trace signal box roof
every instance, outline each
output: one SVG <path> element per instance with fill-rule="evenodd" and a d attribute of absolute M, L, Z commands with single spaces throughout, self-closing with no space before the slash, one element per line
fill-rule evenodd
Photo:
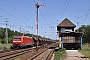
<path fill-rule="evenodd" d="M 65 36 L 79 36 L 79 35 L 84 33 L 82 32 L 62 32 L 58 34 L 60 35 L 58 36 L 62 36 L 63 33 Z"/>
<path fill-rule="evenodd" d="M 75 28 L 77 26 L 71 22 L 71 21 L 66 18 L 56 27 L 62 27 L 60 28 L 65 27 L 71 27 Z"/>

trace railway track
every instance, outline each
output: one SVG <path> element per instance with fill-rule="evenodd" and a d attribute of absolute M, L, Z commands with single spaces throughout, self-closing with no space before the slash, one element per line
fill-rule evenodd
<path fill-rule="evenodd" d="M 46 49 L 42 51 L 37 54 L 36 54 L 32 57 L 27 60 L 51 60 L 51 58 L 55 49 L 54 49 L 57 45 L 58 44 L 53 44 L 49 46 L 48 45 L 48 49 L 47 47 Z"/>
<path fill-rule="evenodd" d="M 28 52 L 32 52 L 32 48 L 29 48 L 27 49 L 15 50 L 10 51 L 2 53 L 0 53 L 0 60 L 11 60 L 20 55 L 28 53 Z"/>
<path fill-rule="evenodd" d="M 50 60 L 52 58 L 50 58 L 52 54 L 54 51 L 54 49 L 46 49 L 42 51 L 35 55 L 29 59 L 27 60 Z"/>
<path fill-rule="evenodd" d="M 44 60 L 48 59 L 49 56 L 50 56 L 50 54 L 52 54 L 53 51 L 54 51 L 54 49 L 49 49 L 49 47 L 51 47 L 56 45 L 51 44 L 51 45 L 49 45 L 49 47 L 46 47 L 44 48 L 44 47 L 42 48 L 42 47 L 39 47 L 38 51 L 36 51 L 36 48 L 27 48 L 27 49 L 20 49 L 20 50 L 10 50 L 10 51 L 3 51 L 3 52 L 0 52 L 0 60 L 13 60 L 16 59 L 16 57 L 19 57 L 20 55 L 26 54 L 27 56 L 26 57 L 28 56 L 28 58 L 27 59 L 22 58 L 21 60 L 28 60 L 29 59 L 30 60 L 34 59 L 34 60 L 41 60 L 41 59 L 38 59 L 41 58 L 41 57 L 38 56 L 42 56 L 42 59 L 44 59 Z M 46 56 L 44 57 L 44 56 Z M 39 57 L 39 58 L 38 57 Z M 50 60 L 50 59 L 49 60 Z"/>

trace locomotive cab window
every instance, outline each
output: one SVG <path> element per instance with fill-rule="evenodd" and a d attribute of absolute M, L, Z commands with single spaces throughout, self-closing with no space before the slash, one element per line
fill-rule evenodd
<path fill-rule="evenodd" d="M 21 38 L 14 38 L 14 40 L 21 40 Z"/>

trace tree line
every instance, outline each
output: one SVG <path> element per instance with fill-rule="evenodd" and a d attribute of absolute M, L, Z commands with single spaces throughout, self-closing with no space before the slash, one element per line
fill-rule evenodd
<path fill-rule="evenodd" d="M 76 30 L 76 31 L 80 32 L 84 32 L 83 33 L 82 39 L 83 43 L 90 43 L 90 25 L 80 25 L 82 26 L 77 29 Z M 21 33 L 17 31 L 11 30 L 8 28 L 7 27 L 8 33 L 8 42 L 11 43 L 12 43 L 12 39 L 14 35 L 19 36 L 24 34 L 22 33 Z M 4 28 L 0 27 L 0 43 L 6 43 L 6 39 L 5 41 L 6 37 L 5 32 L 6 32 L 6 28 Z M 36 35 L 28 33 L 27 33 L 23 35 L 26 35 L 24 36 L 35 37 L 36 37 Z M 37 37 L 42 38 L 48 40 L 52 40 L 49 38 L 47 38 L 40 36 Z"/>
<path fill-rule="evenodd" d="M 12 40 L 13 36 L 19 36 L 23 35 L 23 34 L 24 33 L 21 33 L 17 31 L 11 30 L 8 28 L 7 27 L 8 33 L 8 42 L 11 43 L 12 43 Z M 6 31 L 6 28 L 4 28 L 0 27 L 0 43 L 4 43 L 2 44 L 6 43 L 6 33 L 5 35 Z M 32 37 L 36 37 L 36 35 L 28 33 L 25 33 L 24 35 L 26 36 Z M 47 40 L 50 40 L 50 38 L 46 38 L 41 36 L 37 36 L 40 38 L 43 38 Z"/>

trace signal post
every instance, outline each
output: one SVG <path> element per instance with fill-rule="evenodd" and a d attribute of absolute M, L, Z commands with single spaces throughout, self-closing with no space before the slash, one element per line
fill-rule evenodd
<path fill-rule="evenodd" d="M 45 4 L 37 4 L 39 3 L 35 4 L 36 10 L 36 33 L 37 43 L 37 47 L 39 43 L 38 38 L 38 8 L 41 6 L 45 6 Z"/>

